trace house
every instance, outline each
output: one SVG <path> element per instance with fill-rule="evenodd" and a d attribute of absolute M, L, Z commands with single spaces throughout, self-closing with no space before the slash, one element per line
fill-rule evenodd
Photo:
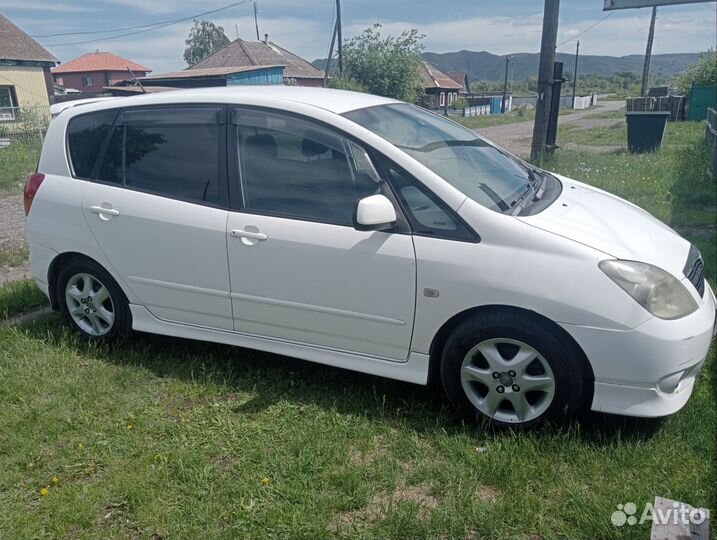
<path fill-rule="evenodd" d="M 457 82 L 433 66 L 427 63 L 423 63 L 419 69 L 420 78 L 425 92 L 422 105 L 427 108 L 436 110 L 451 107 L 455 102 L 458 97 L 463 85 Z"/>
<path fill-rule="evenodd" d="M 447 74 L 451 79 L 460 84 L 463 88 L 458 92 L 462 95 L 468 94 L 470 91 L 470 86 L 467 73 L 465 72 L 448 72 Z"/>
<path fill-rule="evenodd" d="M 53 93 L 52 79 L 49 69 L 60 61 L 4 16 L 0 15 L 0 122 L 14 121 L 20 108 L 42 108 L 41 113 L 49 118 L 50 97 Z"/>
<path fill-rule="evenodd" d="M 284 84 L 284 66 L 268 65 L 257 65 L 255 66 L 199 68 L 161 74 L 156 74 L 137 79 L 145 89 L 149 86 L 155 87 L 187 88 L 230 86 L 246 84 Z M 128 88 L 136 88 L 141 91 L 140 87 L 128 86 L 131 81 L 125 81 L 119 85 Z M 117 84 L 115 86 L 106 89 L 116 94 Z"/>
<path fill-rule="evenodd" d="M 85 54 L 51 70 L 54 82 L 66 88 L 72 88 L 84 93 L 93 93 L 98 94 L 103 92 L 103 87 L 110 86 L 115 82 L 136 77 L 145 77 L 151 69 L 111 53 L 96 51 L 98 52 Z"/>
<path fill-rule="evenodd" d="M 268 34 L 263 41 L 247 41 L 240 39 L 236 39 L 226 46 L 188 68 L 187 71 L 200 69 L 217 68 L 263 66 L 283 66 L 283 84 L 302 86 L 322 87 L 324 73 L 306 60 L 268 40 Z"/>

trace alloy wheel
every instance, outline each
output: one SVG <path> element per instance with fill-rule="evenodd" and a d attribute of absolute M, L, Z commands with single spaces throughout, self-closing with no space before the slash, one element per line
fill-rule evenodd
<path fill-rule="evenodd" d="M 555 379 L 549 364 L 541 354 L 529 345 L 520 341 L 506 338 L 484 340 L 472 348 L 465 356 L 461 366 L 461 384 L 466 395 L 473 405 L 481 412 L 492 419 L 502 422 L 516 424 L 528 422 L 544 414 L 552 403 L 555 393 Z"/>
<path fill-rule="evenodd" d="M 86 333 L 94 337 L 101 337 L 111 331 L 115 321 L 115 311 L 110 292 L 101 281 L 91 274 L 85 273 L 79 273 L 74 275 L 69 279 L 65 288 L 65 297 L 68 313 L 75 323 Z"/>

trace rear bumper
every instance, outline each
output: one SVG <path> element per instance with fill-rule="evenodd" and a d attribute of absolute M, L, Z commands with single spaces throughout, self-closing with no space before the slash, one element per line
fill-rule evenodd
<path fill-rule="evenodd" d="M 706 359 L 715 330 L 715 296 L 708 286 L 698 311 L 682 319 L 669 321 L 653 318 L 637 328 L 627 331 L 620 331 L 569 325 L 563 325 L 583 349 L 591 364 L 595 377 L 594 395 L 591 408 L 595 411 L 638 417 L 659 417 L 675 413 L 686 404 L 693 390 L 696 378 Z"/>
<path fill-rule="evenodd" d="M 49 298 L 49 290 L 48 277 L 50 265 L 57 255 L 57 252 L 40 244 L 29 241 L 30 253 L 30 265 L 33 278 L 39 289 Z"/>

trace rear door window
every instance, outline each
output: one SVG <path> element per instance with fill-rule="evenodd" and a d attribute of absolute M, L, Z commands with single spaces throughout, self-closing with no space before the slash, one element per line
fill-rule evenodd
<path fill-rule="evenodd" d="M 117 109 L 110 109 L 81 115 L 70 120 L 68 127 L 68 138 L 69 154 L 74 176 L 85 179 L 90 178 L 101 147 L 112 126 L 117 113 Z"/>
<path fill-rule="evenodd" d="M 161 109 L 132 109 L 124 111 L 108 142 L 98 174 L 98 179 L 104 182 L 123 184 L 127 187 L 185 201 L 220 205 L 221 197 L 221 169 L 224 127 L 221 122 L 223 107 L 198 107 L 176 107 Z"/>

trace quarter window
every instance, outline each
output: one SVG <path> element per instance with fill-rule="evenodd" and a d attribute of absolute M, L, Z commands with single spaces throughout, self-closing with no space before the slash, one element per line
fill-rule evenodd
<path fill-rule="evenodd" d="M 352 226 L 354 209 L 359 199 L 380 192 L 379 178 L 366 152 L 359 146 L 324 127 L 305 120 L 277 113 L 237 110 L 235 116 L 234 127 L 238 146 L 243 205 L 246 210 L 275 215 Z"/>
<path fill-rule="evenodd" d="M 102 145 L 111 128 L 118 111 L 110 109 L 78 116 L 71 120 L 68 127 L 68 141 L 70 158 L 75 176 L 86 179 L 90 178 L 96 161 Z"/>
<path fill-rule="evenodd" d="M 476 241 L 476 236 L 468 228 L 429 191 L 406 173 L 385 159 L 381 159 L 380 165 L 384 175 L 388 178 L 397 194 L 399 199 L 407 214 L 413 230 L 416 234 L 465 241 Z"/>

